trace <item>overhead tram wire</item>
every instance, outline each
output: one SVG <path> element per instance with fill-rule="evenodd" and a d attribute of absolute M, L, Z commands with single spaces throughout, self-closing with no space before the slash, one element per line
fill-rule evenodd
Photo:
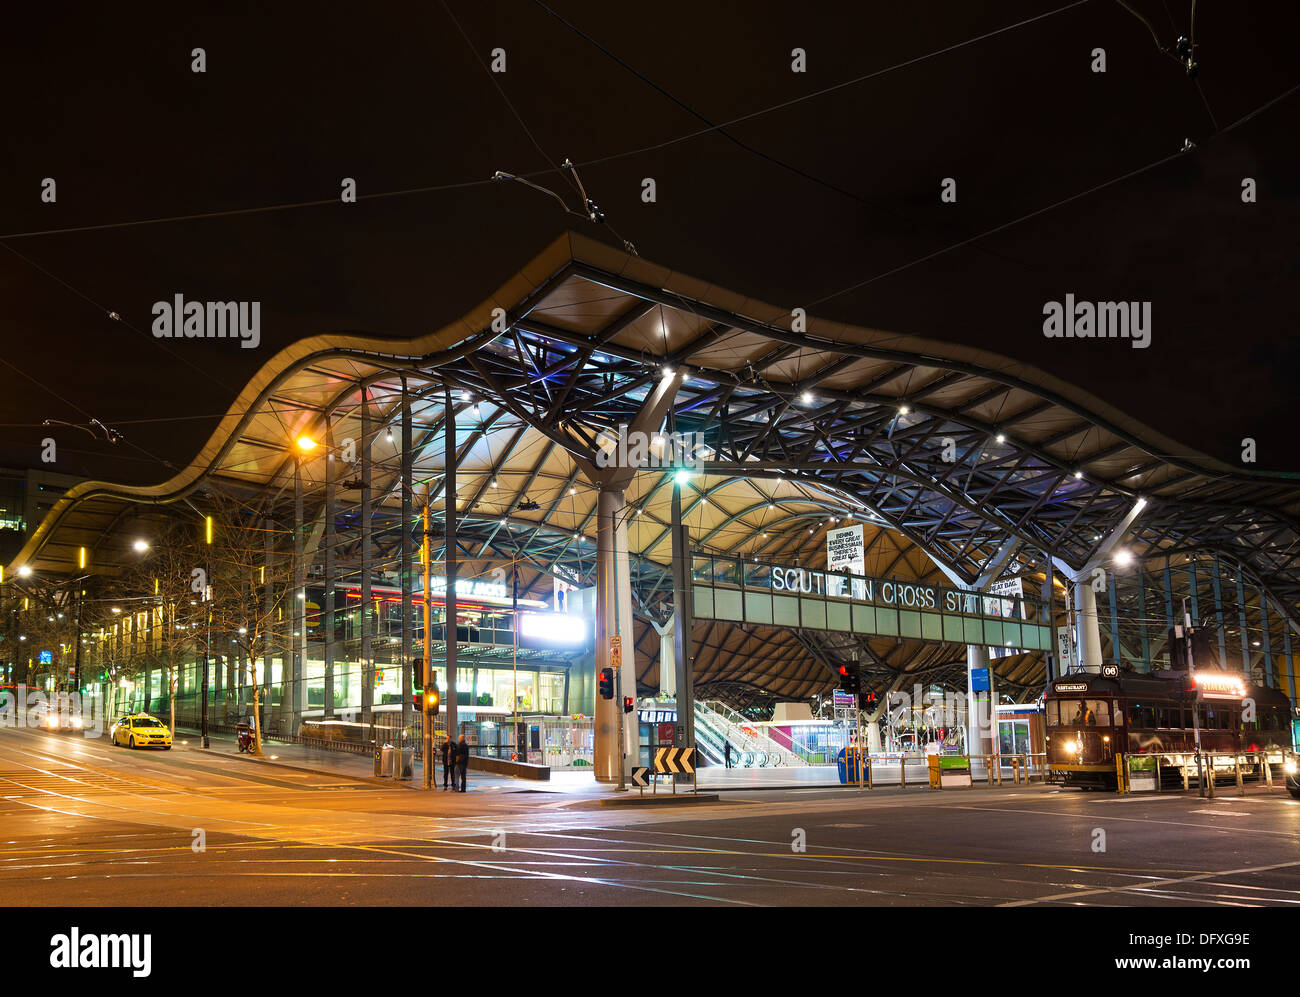
<path fill-rule="evenodd" d="M 579 167 L 593 166 L 654 151 L 716 131 L 913 65 L 1083 5 L 1090 0 L 1077 0 L 1070 4 L 914 58 L 828 87 L 821 90 L 759 109 L 709 127 L 698 129 L 675 138 L 577 163 Z M 340 204 L 337 195 L 327 198 L 114 222 L 4 234 L 0 240 L 78 233 L 179 222 L 213 219 Z M 496 182 L 492 177 L 357 195 L 357 201 L 363 201 L 485 187 Z M 531 179 L 559 172 L 554 170 L 544 170 L 519 175 Z"/>

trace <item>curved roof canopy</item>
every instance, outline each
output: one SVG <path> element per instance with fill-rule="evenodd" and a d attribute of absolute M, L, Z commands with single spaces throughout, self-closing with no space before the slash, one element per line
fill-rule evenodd
<path fill-rule="evenodd" d="M 670 370 L 675 389 L 664 428 L 704 436 L 706 466 L 684 486 L 684 518 L 698 547 L 811 567 L 824 563 L 824 531 L 839 522 L 865 523 L 869 573 L 975 586 L 993 563 L 1000 573 L 1041 572 L 1048 556 L 1069 573 L 1089 565 L 1140 498 L 1146 500 L 1124 543 L 1138 558 L 1204 551 L 1228 559 L 1259 584 L 1293 622 L 1300 602 L 1299 487 L 1285 476 L 1246 473 L 1192 454 L 1074 386 L 992 353 L 817 319 L 737 295 L 573 234 L 566 233 L 457 323 L 404 342 L 343 333 L 312 337 L 279 353 L 250 381 L 195 460 L 168 482 L 144 488 L 89 481 L 71 490 L 41 523 L 15 563 L 53 572 L 72 571 L 79 546 L 89 546 L 96 570 L 111 573 L 130 558 L 131 522 L 145 507 L 183 501 L 218 483 L 261 496 L 268 509 L 292 495 L 295 466 L 300 465 L 310 505 L 322 507 L 326 474 L 336 474 L 345 558 L 349 512 L 360 500 L 359 477 L 346 462 L 364 438 L 372 442 L 375 523 L 400 515 L 402 393 L 410 404 L 414 482 L 441 503 L 446 398 L 456 411 L 461 545 L 470 561 L 520 560 L 540 577 L 594 578 L 596 488 L 589 477 L 598 447 L 634 417 Z M 860 656 L 882 678 L 902 670 L 934 681 L 963 664 L 958 649 L 913 642 L 746 630 L 737 624 L 697 624 L 696 686 L 742 699 L 756 688 L 782 698 L 805 697 L 828 686 L 836 660 Z M 639 623 L 638 671 L 654 682 L 659 642 L 646 621 L 662 618 L 668 591 L 670 474 L 642 469 L 625 488 Z M 1021 655 L 1001 662 L 1004 680 L 1026 687 L 1042 675 L 1037 655 Z M 301 461 L 293 442 L 305 435 L 326 445 Z"/>

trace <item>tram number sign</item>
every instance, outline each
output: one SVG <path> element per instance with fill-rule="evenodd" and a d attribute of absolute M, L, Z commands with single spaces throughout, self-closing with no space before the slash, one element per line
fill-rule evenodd
<path fill-rule="evenodd" d="M 1119 674 L 1119 666 L 1114 664 L 1101 665 L 1101 676 L 1109 678 L 1117 678 Z"/>

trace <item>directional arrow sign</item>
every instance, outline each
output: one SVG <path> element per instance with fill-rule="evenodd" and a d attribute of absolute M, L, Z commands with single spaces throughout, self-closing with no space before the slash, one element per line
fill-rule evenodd
<path fill-rule="evenodd" d="M 694 747 L 661 747 L 656 750 L 654 765 L 656 773 L 678 774 L 694 772 Z"/>
<path fill-rule="evenodd" d="M 632 784 L 637 787 L 644 788 L 650 785 L 649 781 L 650 769 L 646 767 L 633 767 L 631 775 Z"/>

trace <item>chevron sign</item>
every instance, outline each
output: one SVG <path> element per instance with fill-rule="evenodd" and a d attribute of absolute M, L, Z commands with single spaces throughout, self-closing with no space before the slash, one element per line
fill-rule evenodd
<path fill-rule="evenodd" d="M 633 785 L 640 788 L 644 788 L 650 785 L 648 778 L 650 774 L 650 769 L 645 767 L 632 767 L 631 780 Z"/>
<path fill-rule="evenodd" d="M 656 750 L 654 762 L 655 772 L 670 774 L 694 773 L 694 747 L 661 747 Z"/>

